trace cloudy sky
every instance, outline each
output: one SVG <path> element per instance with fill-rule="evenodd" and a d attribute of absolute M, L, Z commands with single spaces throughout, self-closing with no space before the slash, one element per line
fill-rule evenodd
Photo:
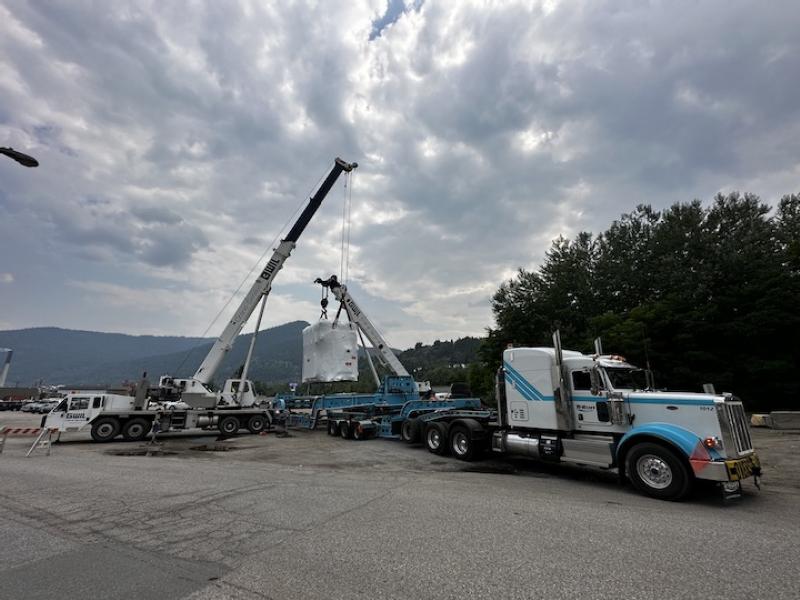
<path fill-rule="evenodd" d="M 733 189 L 756 192 L 770 203 L 800 187 L 800 5 L 796 2 L 685 1 L 483 2 L 357 0 L 348 2 L 113 2 L 0 0 L 0 144 L 31 153 L 42 165 L 29 170 L 0 155 L 0 329 L 52 325 L 79 329 L 172 335 L 200 335 L 338 155 L 361 164 L 352 181 L 352 224 L 349 281 L 355 297 L 396 347 L 480 333 L 491 323 L 490 296 L 518 267 L 536 267 L 554 237 L 601 229 L 642 201 L 660 207 Z M 319 317 L 317 277 L 339 272 L 344 188 L 336 185 L 276 281 L 266 318 L 268 325 Z M 208 334 L 218 335 L 238 298 Z"/>

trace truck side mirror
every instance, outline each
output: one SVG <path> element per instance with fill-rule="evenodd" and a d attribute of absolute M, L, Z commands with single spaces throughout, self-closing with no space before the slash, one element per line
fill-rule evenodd
<path fill-rule="evenodd" d="M 601 382 L 599 371 L 596 365 L 589 370 L 591 386 L 591 394 L 595 396 L 600 395 L 601 386 L 600 382 Z"/>

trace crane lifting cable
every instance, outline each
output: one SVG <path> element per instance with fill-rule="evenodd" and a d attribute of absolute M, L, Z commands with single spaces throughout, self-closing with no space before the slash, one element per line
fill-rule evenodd
<path fill-rule="evenodd" d="M 352 213 L 352 201 L 353 173 L 352 171 L 347 174 L 344 185 L 343 196 L 343 207 L 341 237 L 340 272 L 339 277 L 342 282 L 346 282 L 349 275 L 350 245 L 350 239 L 352 223 L 351 215 Z"/>

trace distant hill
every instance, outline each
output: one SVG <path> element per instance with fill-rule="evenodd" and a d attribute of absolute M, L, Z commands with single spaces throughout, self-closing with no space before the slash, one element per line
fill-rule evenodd
<path fill-rule="evenodd" d="M 400 353 L 399 358 L 406 368 L 411 372 L 418 368 L 427 369 L 436 367 L 445 368 L 457 368 L 463 365 L 468 365 L 479 360 L 478 352 L 482 339 L 473 337 L 467 337 L 454 340 L 435 341 L 430 346 L 418 343 L 412 348 Z"/>
<path fill-rule="evenodd" d="M 69 330 L 57 328 L 34 328 L 20 330 L 0 331 L 0 347 L 11 347 L 15 352 L 6 384 L 34 385 L 41 380 L 46 384 L 63 384 L 67 386 L 92 385 L 105 386 L 116 385 L 126 380 L 137 380 L 145 370 L 152 381 L 165 372 L 181 377 L 191 375 L 207 353 L 213 342 L 213 338 L 162 336 L 133 336 L 124 334 Z M 309 323 L 298 321 L 262 331 L 259 336 L 250 370 L 251 378 L 266 381 L 285 381 L 299 379 L 302 360 L 302 344 L 301 331 Z M 244 362 L 251 335 L 240 336 L 215 377 L 220 382 L 232 374 Z"/>
<path fill-rule="evenodd" d="M 185 378 L 192 375 L 213 344 L 214 338 L 159 336 L 141 336 L 50 328 L 34 328 L 0 332 L 0 347 L 10 347 L 15 351 L 6 385 L 36 385 L 40 381 L 49 385 L 115 387 L 126 381 L 138 381 L 144 371 L 154 384 L 162 373 Z M 248 378 L 268 384 L 284 384 L 300 381 L 302 365 L 302 330 L 309 324 L 303 320 L 260 331 Z M 418 378 L 443 383 L 465 379 L 462 366 L 477 361 L 477 349 L 481 342 L 480 338 L 463 338 L 453 341 L 437 341 L 430 345 L 419 344 L 403 352 L 395 351 L 406 368 Z M 252 334 L 240 336 L 226 357 L 215 378 L 217 384 L 232 376 L 244 362 Z M 371 389 L 372 379 L 368 375 L 366 362 L 362 358 L 360 366 Z"/>

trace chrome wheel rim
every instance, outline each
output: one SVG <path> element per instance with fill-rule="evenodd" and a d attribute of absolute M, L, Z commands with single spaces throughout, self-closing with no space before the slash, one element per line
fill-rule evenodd
<path fill-rule="evenodd" d="M 128 432 L 131 437 L 138 437 L 143 433 L 144 429 L 142 425 L 138 423 L 129 426 Z"/>
<path fill-rule="evenodd" d="M 97 432 L 100 437 L 109 437 L 113 433 L 114 429 L 113 425 L 109 423 L 103 423 L 97 428 Z"/>
<path fill-rule="evenodd" d="M 661 457 L 651 454 L 647 454 L 640 457 L 637 462 L 637 472 L 640 478 L 650 487 L 656 489 L 665 489 L 672 483 L 673 477 L 672 471 L 670 467 Z"/>
<path fill-rule="evenodd" d="M 459 455 L 463 455 L 467 453 L 469 448 L 469 444 L 466 434 L 459 432 L 454 435 L 453 441 L 453 448 L 455 452 Z"/>
<path fill-rule="evenodd" d="M 431 448 L 438 449 L 441 443 L 441 436 L 438 430 L 432 429 L 428 434 L 428 438 L 429 444 Z"/>

